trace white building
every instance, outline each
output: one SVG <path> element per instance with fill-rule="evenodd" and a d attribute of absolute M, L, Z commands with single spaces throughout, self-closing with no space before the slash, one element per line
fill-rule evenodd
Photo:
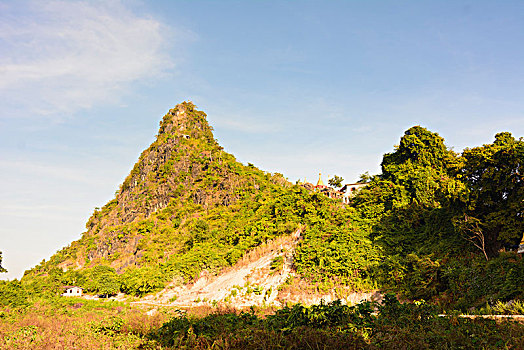
<path fill-rule="evenodd" d="M 343 202 L 348 204 L 350 200 L 359 190 L 368 185 L 368 183 L 354 183 L 352 184 L 345 184 L 340 190 L 340 192 L 344 193 L 343 198 Z"/>
<path fill-rule="evenodd" d="M 62 288 L 64 288 L 64 292 L 60 295 L 63 296 L 69 296 L 67 297 L 74 296 L 81 296 L 82 294 L 83 289 L 79 287 L 75 286 L 66 286 Z"/>

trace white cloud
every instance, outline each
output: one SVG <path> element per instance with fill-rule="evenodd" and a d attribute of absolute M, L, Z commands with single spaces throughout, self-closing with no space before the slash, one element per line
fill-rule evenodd
<path fill-rule="evenodd" d="M 3 6 L 0 22 L 0 93 L 6 102 L 0 115 L 5 117 L 20 111 L 35 113 L 41 115 L 57 113 L 71 113 L 98 103 L 118 100 L 132 82 L 157 78 L 173 67 L 172 58 L 168 56 L 166 48 L 173 34 L 170 29 L 154 18 L 133 13 L 118 1 L 22 1 Z"/>

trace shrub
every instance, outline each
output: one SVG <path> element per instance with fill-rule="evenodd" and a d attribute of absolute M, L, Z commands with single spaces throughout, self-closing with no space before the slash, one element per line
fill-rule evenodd
<path fill-rule="evenodd" d="M 5 307 L 7 306 L 13 308 L 22 308 L 26 307 L 30 304 L 29 299 L 29 294 L 26 288 L 17 280 L 11 281 L 0 281 L 0 306 Z"/>
<path fill-rule="evenodd" d="M 121 277 L 121 289 L 123 293 L 141 296 L 162 289 L 164 285 L 165 278 L 161 271 L 157 268 L 151 266 L 147 267 L 132 269 L 128 269 Z"/>

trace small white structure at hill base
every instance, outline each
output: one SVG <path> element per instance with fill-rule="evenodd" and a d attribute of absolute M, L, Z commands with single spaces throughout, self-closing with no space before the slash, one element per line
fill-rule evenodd
<path fill-rule="evenodd" d="M 74 296 L 79 297 L 77 296 L 82 296 L 82 293 L 83 289 L 79 287 L 75 286 L 64 286 L 64 292 L 60 295 L 63 296 L 69 297 Z"/>

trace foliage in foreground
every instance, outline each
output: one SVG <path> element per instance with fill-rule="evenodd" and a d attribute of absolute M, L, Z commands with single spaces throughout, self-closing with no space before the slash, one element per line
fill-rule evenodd
<path fill-rule="evenodd" d="M 153 342 L 146 339 L 146 334 L 161 326 L 169 317 L 167 313 L 159 313 L 153 316 L 149 316 L 143 311 L 118 302 L 105 302 L 89 300 L 78 298 L 37 299 L 32 305 L 21 308 L 3 308 L 0 312 L 0 349 L 84 349 L 88 350 L 109 349 L 136 349 L 147 346 Z"/>
<path fill-rule="evenodd" d="M 161 309 L 152 316 L 147 315 L 145 311 L 124 303 L 109 301 L 94 301 L 77 298 L 37 299 L 30 305 L 15 307 L 3 307 L 0 313 L 0 348 L 13 349 L 79 348 L 86 349 L 305 349 L 309 348 L 332 349 L 497 349 L 501 348 L 518 349 L 524 342 L 524 324 L 506 320 L 500 321 L 460 318 L 455 313 L 445 317 L 439 316 L 436 307 L 422 302 L 401 304 L 393 295 L 387 295 L 382 304 L 366 302 L 355 306 L 342 305 L 339 301 L 309 306 L 295 305 L 291 307 L 285 307 L 265 316 L 260 315 L 265 311 L 252 309 L 248 312 L 239 312 L 233 309 L 208 309 L 209 314 L 197 316 L 176 309 Z"/>
<path fill-rule="evenodd" d="M 214 347 L 225 349 L 293 349 L 312 348 L 335 349 L 447 349 L 454 348 L 477 349 L 519 348 L 524 340 L 524 325 L 513 322 L 499 322 L 483 319 L 468 319 L 455 316 L 442 317 L 438 315 L 436 308 L 424 303 L 413 303 L 401 304 L 395 297 L 388 295 L 382 305 L 366 303 L 351 307 L 344 305 L 337 301 L 327 304 L 314 305 L 308 308 L 300 305 L 284 308 L 262 319 L 253 313 L 215 313 L 202 318 L 184 316 L 175 318 L 166 323 L 157 331 L 150 334 L 150 338 L 167 347 L 180 349 L 206 349 Z"/>

